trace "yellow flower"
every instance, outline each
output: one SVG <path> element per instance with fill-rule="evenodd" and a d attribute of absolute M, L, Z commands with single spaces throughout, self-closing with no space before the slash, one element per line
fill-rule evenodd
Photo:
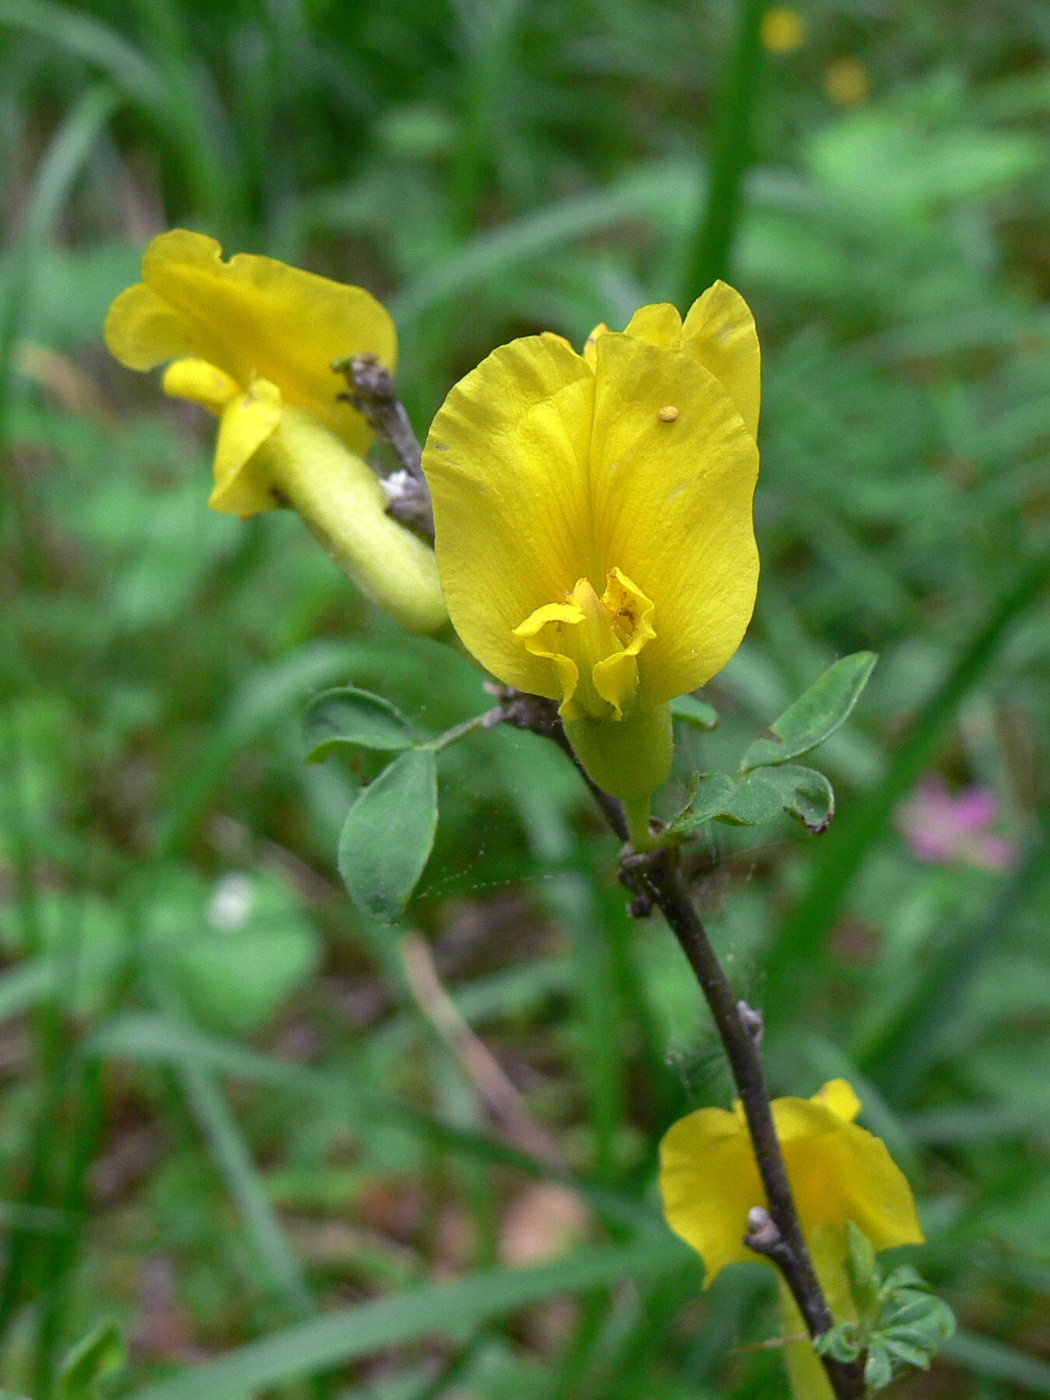
<path fill-rule="evenodd" d="M 881 1140 L 853 1123 L 861 1105 L 851 1086 L 842 1079 L 831 1081 L 809 1100 L 791 1097 L 774 1100 L 772 1111 L 803 1231 L 836 1323 L 857 1320 L 847 1270 L 846 1222 L 852 1220 L 878 1250 L 924 1241 L 910 1187 Z M 702 1255 L 706 1269 L 705 1288 L 728 1263 L 765 1259 L 744 1245 L 750 1209 L 767 1203 L 740 1101 L 731 1112 L 715 1108 L 700 1109 L 671 1126 L 660 1146 L 660 1183 L 665 1215 L 672 1228 Z M 828 1400 L 832 1395 L 816 1352 L 808 1342 L 787 1347 L 787 1361 L 796 1400 Z M 789 1293 L 781 1286 L 785 1337 L 797 1336 L 805 1330 Z"/>
<path fill-rule="evenodd" d="M 388 313 L 370 294 L 260 256 L 239 254 L 224 263 L 218 242 L 202 234 L 176 229 L 152 239 L 142 258 L 142 281 L 116 297 L 105 324 L 108 349 L 126 367 L 143 372 L 167 361 L 164 391 L 202 404 L 221 419 L 215 458 L 211 508 L 243 516 L 292 503 L 334 558 L 366 595 L 412 631 L 435 631 L 446 622 L 434 555 L 422 541 L 386 514 L 386 498 L 377 477 L 360 457 L 372 441 L 368 423 L 339 396 L 346 386 L 332 367 L 334 359 L 371 352 L 391 371 L 397 355 L 396 330 Z"/>
<path fill-rule="evenodd" d="M 672 305 L 644 306 L 621 334 L 597 327 L 581 356 L 556 334 L 528 337 L 500 347 L 453 389 L 432 426 L 422 461 L 434 498 L 438 561 L 450 616 L 466 647 L 496 678 L 527 692 L 557 700 L 573 746 L 595 781 L 629 802 L 649 797 L 671 768 L 669 700 L 706 682 L 734 653 L 751 618 L 759 574 L 751 505 L 757 476 L 760 354 L 753 318 L 741 296 L 719 281 L 695 303 L 684 322 Z"/>
<path fill-rule="evenodd" d="M 858 61 L 851 57 L 843 57 L 830 64 L 826 70 L 825 81 L 826 90 L 831 100 L 839 106 L 849 107 L 862 102 L 868 96 L 870 85 L 867 71 Z"/>
<path fill-rule="evenodd" d="M 782 54 L 797 50 L 805 41 L 806 33 L 804 20 L 797 11 L 789 8 L 774 8 L 767 11 L 763 17 L 760 32 L 761 42 L 769 53 Z"/>

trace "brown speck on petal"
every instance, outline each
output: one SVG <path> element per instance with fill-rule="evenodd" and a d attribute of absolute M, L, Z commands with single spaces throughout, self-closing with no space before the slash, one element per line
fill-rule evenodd
<path fill-rule="evenodd" d="M 675 406 L 669 405 L 661 408 L 658 415 L 661 421 L 667 423 L 676 421 L 679 415 L 679 409 Z"/>

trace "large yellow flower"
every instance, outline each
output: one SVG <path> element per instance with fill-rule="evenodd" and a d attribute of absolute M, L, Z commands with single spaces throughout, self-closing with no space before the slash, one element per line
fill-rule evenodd
<path fill-rule="evenodd" d="M 498 349 L 453 389 L 431 427 L 423 463 L 434 498 L 438 561 L 450 616 L 466 647 L 502 682 L 557 701 L 576 751 L 596 781 L 627 800 L 646 796 L 667 777 L 670 764 L 669 700 L 704 683 L 723 666 L 739 645 L 752 613 L 759 574 L 751 503 L 757 477 L 760 353 L 753 317 L 740 295 L 718 282 L 682 318 L 672 305 L 644 306 L 621 334 L 599 327 L 580 356 L 561 337 L 549 334 L 520 339 Z"/>
<path fill-rule="evenodd" d="M 810 1100 L 791 1097 L 776 1099 L 771 1107 L 800 1221 L 836 1323 L 857 1320 L 847 1273 L 846 1223 L 852 1219 L 878 1250 L 924 1241 L 910 1187 L 881 1140 L 853 1123 L 861 1105 L 851 1086 L 842 1079 L 829 1082 Z M 731 1112 L 715 1108 L 700 1109 L 674 1124 L 661 1141 L 660 1185 L 666 1218 L 673 1229 L 700 1253 L 706 1266 L 705 1288 L 725 1265 L 764 1258 L 744 1245 L 750 1209 L 768 1204 L 740 1101 Z M 794 1394 L 802 1400 L 824 1400 L 832 1394 L 814 1349 L 807 1343 L 786 1348 Z M 796 1336 L 805 1330 L 789 1294 L 781 1289 L 786 1336 Z"/>
<path fill-rule="evenodd" d="M 292 503 L 336 560 L 371 599 L 412 630 L 434 631 L 446 621 L 433 552 L 386 513 L 386 499 L 378 479 L 361 457 L 372 439 L 368 424 L 340 395 L 346 384 L 332 368 L 333 360 L 371 352 L 391 371 L 396 363 L 397 337 L 391 317 L 371 295 L 262 256 L 239 254 L 224 263 L 218 242 L 202 234 L 176 229 L 152 239 L 142 258 L 142 281 L 116 297 L 105 323 L 105 339 L 114 357 L 131 369 L 145 371 L 170 360 L 164 379 L 165 392 L 200 403 L 221 418 L 214 465 L 213 509 L 245 516 Z"/>

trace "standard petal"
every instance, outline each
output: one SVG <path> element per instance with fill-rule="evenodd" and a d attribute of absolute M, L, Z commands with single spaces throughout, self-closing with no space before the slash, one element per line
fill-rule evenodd
<path fill-rule="evenodd" d="M 625 329 L 624 334 L 669 349 L 681 348 L 683 325 L 681 316 L 677 308 L 669 303 L 658 303 L 645 306 L 636 311 Z"/>
<path fill-rule="evenodd" d="M 363 418 L 338 398 L 346 384 L 330 367 L 334 359 L 370 352 L 391 370 L 396 364 L 396 332 L 389 314 L 368 292 L 308 273 L 267 257 L 239 253 L 224 263 L 219 243 L 203 235 L 177 229 L 153 239 L 142 258 L 142 284 L 124 293 L 114 304 L 107 325 L 107 343 L 120 360 L 140 370 L 178 356 L 191 355 L 215 365 L 244 386 L 257 377 L 279 384 L 285 400 L 311 411 L 354 449 L 364 449 L 372 436 Z"/>
<path fill-rule="evenodd" d="M 752 436 L 757 436 L 760 408 L 760 382 L 761 354 L 754 318 L 744 298 L 726 283 L 717 280 L 692 306 L 683 324 L 681 346 L 719 379 L 734 402 Z"/>
<path fill-rule="evenodd" d="M 604 578 L 617 567 L 653 602 L 655 636 L 639 657 L 640 694 L 644 703 L 657 704 L 698 687 L 723 667 L 739 645 L 753 612 L 759 565 L 752 521 L 752 501 L 759 468 L 756 443 L 720 382 L 688 353 L 668 350 L 627 335 L 610 333 L 596 341 L 595 401 L 590 463 L 592 525 L 584 541 L 592 577 Z M 666 418 L 667 407 L 679 410 L 673 421 Z"/>
<path fill-rule="evenodd" d="M 811 1102 L 824 1105 L 846 1122 L 853 1122 L 860 1112 L 862 1105 L 854 1089 L 847 1080 L 840 1078 L 828 1082 L 813 1096 Z"/>
<path fill-rule="evenodd" d="M 261 511 L 275 508 L 279 504 L 272 491 L 269 473 L 255 455 L 259 448 L 278 427 L 282 414 L 281 396 L 275 386 L 265 381 L 255 381 L 248 392 L 231 401 L 223 412 L 216 449 L 214 468 L 215 487 L 209 500 L 211 509 L 244 517 Z"/>
<path fill-rule="evenodd" d="M 588 471 L 594 380 L 590 368 L 560 337 L 545 335 L 515 341 L 498 349 L 454 387 L 433 422 L 423 456 L 423 465 L 433 495 L 437 554 L 448 612 L 467 649 L 505 684 L 555 699 L 562 697 L 552 662 L 533 654 L 511 633 L 541 606 L 564 603 L 582 575 L 587 575 L 591 536 Z M 608 568 L 595 575 L 604 587 Z"/>
<path fill-rule="evenodd" d="M 661 1141 L 659 1181 L 666 1219 L 674 1231 L 701 1254 L 706 1268 L 705 1288 L 725 1264 L 755 1260 L 756 1255 L 742 1243 L 748 1227 L 748 1213 L 754 1206 L 764 1204 L 766 1199 L 747 1132 L 737 1114 L 707 1107 L 696 1111 L 672 1125 Z"/>
<path fill-rule="evenodd" d="M 864 1231 L 877 1251 L 923 1240 L 910 1186 L 881 1139 L 854 1124 L 845 1122 L 829 1109 L 810 1103 L 810 1132 L 785 1132 L 779 1107 L 784 1101 L 776 1101 L 774 1112 L 803 1230 L 807 1236 L 825 1226 L 843 1227 L 850 1218 Z M 793 1099 L 793 1106 L 805 1102 Z"/>

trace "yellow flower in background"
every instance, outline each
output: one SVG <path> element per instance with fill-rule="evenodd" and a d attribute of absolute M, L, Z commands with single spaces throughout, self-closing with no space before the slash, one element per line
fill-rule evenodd
<path fill-rule="evenodd" d="M 847 1080 L 831 1080 L 810 1100 L 788 1097 L 773 1101 L 773 1117 L 804 1234 L 836 1323 L 857 1320 L 847 1270 L 846 1223 L 851 1220 L 863 1231 L 876 1251 L 924 1241 L 910 1187 L 881 1140 L 853 1123 L 862 1105 Z M 731 1112 L 715 1108 L 700 1109 L 674 1124 L 660 1143 L 660 1183 L 665 1215 L 672 1229 L 701 1254 L 706 1268 L 705 1288 L 727 1264 L 765 1259 L 744 1245 L 750 1209 L 767 1203 L 740 1101 Z M 787 1346 L 787 1362 L 795 1400 L 832 1400 L 832 1393 L 814 1348 L 808 1342 Z M 797 1336 L 806 1329 L 784 1285 L 780 1288 L 785 1337 Z"/>
<path fill-rule="evenodd" d="M 825 84 L 828 95 L 836 105 L 847 107 L 856 105 L 864 101 L 869 94 L 870 84 L 866 69 L 853 57 L 845 57 L 835 61 L 828 66 L 825 76 Z"/>
<path fill-rule="evenodd" d="M 760 37 L 764 48 L 770 53 L 782 54 L 794 51 L 805 42 L 806 33 L 804 21 L 798 11 L 788 8 L 770 8 L 763 16 L 760 29 Z"/>
<path fill-rule="evenodd" d="M 452 390 L 432 426 L 422 461 L 434 501 L 437 555 L 450 618 L 468 650 L 501 682 L 557 701 L 572 745 L 595 781 L 629 803 L 649 796 L 671 769 L 670 700 L 707 682 L 737 650 L 753 611 L 759 571 L 751 509 L 758 468 L 760 353 L 753 317 L 740 295 L 719 281 L 696 302 L 684 321 L 672 305 L 644 306 L 621 334 L 597 327 L 582 355 L 553 333 L 524 338 L 499 348 Z"/>
<path fill-rule="evenodd" d="M 105 337 L 110 351 L 126 367 L 144 372 L 170 360 L 163 380 L 166 393 L 200 403 L 220 418 L 210 507 L 243 517 L 291 503 L 339 564 L 370 599 L 412 631 L 434 632 L 447 621 L 432 550 L 386 513 L 386 498 L 378 479 L 361 457 L 373 438 L 366 420 L 339 396 L 346 384 L 331 366 L 335 359 L 371 352 L 390 371 L 396 363 L 397 337 L 391 316 L 366 290 L 337 283 L 265 257 L 240 253 L 224 263 L 218 242 L 201 234 L 177 229 L 153 238 L 142 257 L 142 281 L 116 297 L 106 320 Z"/>

